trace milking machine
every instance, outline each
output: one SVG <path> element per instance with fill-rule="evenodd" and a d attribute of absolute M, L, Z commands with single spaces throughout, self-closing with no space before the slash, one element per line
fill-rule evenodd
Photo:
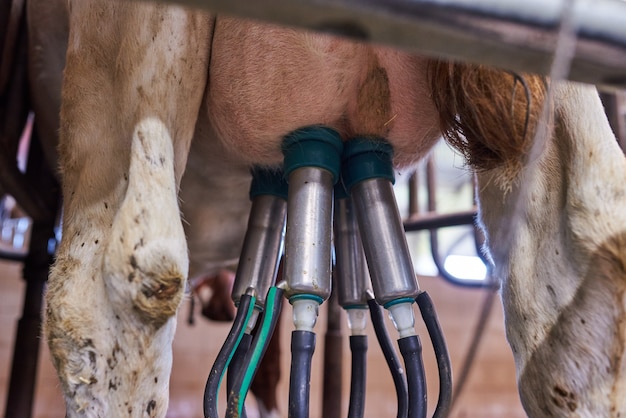
<path fill-rule="evenodd" d="M 415 331 L 412 304 L 417 301 L 435 349 L 440 377 L 439 397 L 434 417 L 445 417 L 449 410 L 451 399 L 451 369 L 445 341 L 429 296 L 418 287 L 400 216 L 393 191 L 394 174 L 392 166 L 393 149 L 386 141 L 357 138 L 347 142 L 344 149 L 342 172 L 343 183 L 352 198 L 373 287 L 376 305 L 372 299 L 368 300 L 375 329 L 394 379 L 399 403 L 398 416 L 425 417 L 427 412 L 426 385 L 421 352 L 421 342 Z M 382 331 L 382 321 L 377 304 L 388 310 L 393 323 L 399 335 L 398 344 L 406 369 L 408 400 L 407 414 L 403 409 L 403 390 L 398 371 L 398 363 L 386 341 L 387 337 Z"/>
<path fill-rule="evenodd" d="M 371 284 L 364 255 L 352 200 L 345 190 L 342 183 L 335 188 L 334 236 L 335 262 L 334 266 L 339 306 L 346 310 L 348 327 L 350 332 L 349 343 L 352 356 L 351 366 L 350 395 L 348 417 L 353 418 L 362 417 L 364 413 L 365 401 L 365 389 L 368 341 L 366 331 L 368 311 L 367 302 L 367 297 L 371 292 Z"/>
<path fill-rule="evenodd" d="M 346 143 L 342 174 L 343 181 L 353 200 L 355 206 L 358 224 L 373 286 L 376 302 L 387 309 L 399 335 L 398 343 L 405 362 L 408 390 L 408 417 L 426 417 L 426 394 L 424 370 L 421 355 L 421 344 L 415 330 L 412 304 L 419 291 L 392 186 L 394 175 L 391 162 L 392 150 L 387 142 L 356 138 Z"/>
<path fill-rule="evenodd" d="M 227 391 L 229 395 L 228 410 L 235 411 L 237 416 L 245 416 L 243 403 L 257 365 L 268 343 L 279 316 L 282 299 L 282 290 L 273 287 L 283 249 L 287 200 L 287 185 L 284 180 L 282 172 L 256 169 L 252 173 L 253 179 L 250 192 L 252 203 L 246 234 L 232 292 L 232 298 L 237 308 L 237 313 L 228 336 L 217 357 L 206 384 L 203 403 L 205 417 L 218 417 L 217 398 L 221 381 L 228 368 Z M 251 333 L 261 311 L 265 311 L 261 327 L 254 341 Z"/>
<path fill-rule="evenodd" d="M 296 329 L 292 332 L 291 349 L 292 354 L 288 416 L 293 417 L 308 417 L 311 361 L 315 346 L 315 335 L 313 331 L 318 315 L 319 305 L 331 295 L 331 249 L 333 210 L 333 189 L 339 178 L 341 162 L 342 140 L 336 131 L 322 127 L 311 127 L 298 130 L 286 138 L 283 143 L 284 164 L 289 186 L 287 225 L 285 243 L 284 276 L 287 290 L 286 294 L 293 308 L 293 321 Z"/>
<path fill-rule="evenodd" d="M 320 304 L 330 296 L 333 242 L 336 262 L 334 266 L 339 303 L 347 312 L 352 362 L 349 417 L 362 417 L 364 412 L 367 344 L 366 330 L 368 309 L 378 339 L 393 377 L 398 401 L 398 417 L 425 417 L 427 412 L 426 383 L 421 353 L 421 343 L 415 329 L 413 303 L 417 301 L 435 349 L 440 378 L 440 394 L 434 417 L 446 417 L 451 401 L 451 374 L 447 350 L 430 298 L 418 287 L 393 190 L 392 147 L 383 140 L 356 138 L 344 143 L 333 129 L 316 126 L 301 129 L 287 136 L 283 142 L 284 170 L 288 185 L 285 202 L 284 183 L 277 173 L 255 171 L 251 196 L 253 204 L 233 292 L 238 311 L 230 333 L 211 371 L 205 391 L 205 417 L 217 417 L 217 392 L 223 376 L 228 368 L 228 400 L 226 417 L 245 416 L 243 405 L 247 391 L 274 327 L 283 294 L 293 307 L 292 355 L 288 415 L 295 418 L 308 417 L 311 364 L 316 338 L 314 331 Z M 404 361 L 404 370 L 386 330 L 381 307 L 387 310 L 398 334 L 398 346 Z M 274 287 L 278 262 L 283 248 L 284 229 L 284 281 Z M 261 328 L 252 338 L 251 331 L 257 318 L 263 310 Z"/>

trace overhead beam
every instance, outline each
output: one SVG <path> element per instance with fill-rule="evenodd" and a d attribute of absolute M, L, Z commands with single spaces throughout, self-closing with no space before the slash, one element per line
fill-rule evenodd
<path fill-rule="evenodd" d="M 558 30 L 563 19 L 563 10 L 569 10 L 577 40 L 570 72 L 567 77 L 572 80 L 619 88 L 626 88 L 626 0 L 577 0 L 570 4 L 570 0 L 323 0 L 172 0 L 178 3 L 229 14 L 297 27 L 336 33 L 368 41 L 392 45 L 424 54 L 491 65 L 518 71 L 548 74 L 553 59 Z"/>

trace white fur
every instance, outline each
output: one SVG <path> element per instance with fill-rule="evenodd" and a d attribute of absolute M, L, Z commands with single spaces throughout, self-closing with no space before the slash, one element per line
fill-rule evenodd
<path fill-rule="evenodd" d="M 592 417 L 626 415 L 626 397 L 623 391 L 626 381 L 624 338 L 626 334 L 624 295 L 626 275 L 623 269 L 611 277 L 599 277 L 597 269 L 605 262 L 601 247 L 611 238 L 626 233 L 626 161 L 611 132 L 596 91 L 589 86 L 562 84 L 555 87 L 556 118 L 557 130 L 538 160 L 530 163 L 517 177 L 517 184 L 528 182 L 529 198 L 521 203 L 527 208 L 513 236 L 508 258 L 495 258 L 496 272 L 502 279 L 502 295 L 506 318 L 507 336 L 514 353 L 523 405 L 530 416 L 569 416 Z M 495 180 L 500 175 L 497 169 L 477 176 L 482 221 L 490 246 L 495 249 L 502 245 L 496 238 L 515 221 L 507 217 L 517 196 L 516 190 L 506 195 Z M 626 259 L 626 247 L 618 247 L 611 258 L 617 265 Z"/>

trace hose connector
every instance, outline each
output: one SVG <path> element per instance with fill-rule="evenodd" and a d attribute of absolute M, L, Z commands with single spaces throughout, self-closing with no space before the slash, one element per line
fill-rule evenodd
<path fill-rule="evenodd" d="M 399 338 L 402 338 L 410 336 L 417 335 L 415 328 L 415 318 L 412 305 L 415 300 L 408 298 L 404 298 L 388 303 L 385 307 L 388 311 L 391 320 L 399 334 Z"/>
<path fill-rule="evenodd" d="M 316 323 L 319 313 L 319 307 L 323 300 L 315 295 L 306 295 L 302 294 L 291 297 L 289 300 L 293 307 L 293 320 L 296 331 L 308 331 L 312 332 Z"/>
<path fill-rule="evenodd" d="M 367 321 L 369 314 L 369 310 L 366 308 L 350 308 L 346 308 L 348 328 L 353 336 L 362 335 L 366 335 Z"/>

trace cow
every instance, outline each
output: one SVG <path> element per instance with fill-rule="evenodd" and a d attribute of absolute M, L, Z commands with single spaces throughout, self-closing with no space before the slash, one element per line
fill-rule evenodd
<path fill-rule="evenodd" d="M 63 236 L 48 282 L 45 334 L 65 395 L 68 416 L 165 416 L 168 403 L 168 388 L 176 315 L 190 270 L 220 269 L 236 261 L 232 252 L 220 255 L 221 239 L 238 246 L 246 216 L 248 170 L 251 166 L 278 167 L 282 163 L 281 142 L 284 136 L 303 126 L 322 125 L 337 130 L 345 142 L 357 136 L 386 139 L 394 148 L 394 165 L 406 169 L 424 157 L 442 134 L 463 153 L 476 173 L 481 225 L 486 235 L 486 249 L 500 281 L 508 338 L 515 358 L 521 398 L 528 416 L 618 416 L 626 413 L 625 318 L 626 255 L 625 162 L 593 87 L 462 64 L 452 64 L 387 47 L 162 4 L 83 0 L 69 2 L 69 36 L 61 101 L 59 157 L 63 191 Z M 194 230 L 194 213 L 186 211 L 187 236 L 181 218 L 181 205 L 195 205 L 196 199 L 231 225 L 220 231 Z M 180 183 L 186 168 L 195 177 L 206 180 L 207 186 L 193 190 Z M 188 258 L 198 240 L 214 248 L 195 261 Z M 226 194 L 212 194 L 215 186 Z M 227 178 L 238 186 L 225 186 Z"/>
<path fill-rule="evenodd" d="M 246 224 L 246 219 L 250 206 L 247 191 L 250 181 L 247 166 L 239 164 L 240 170 L 235 168 L 236 161 L 208 160 L 201 156 L 205 154 L 210 158 L 215 153 L 205 148 L 220 144 L 209 141 L 196 141 L 187 162 L 185 179 L 179 196 L 183 213 L 185 233 L 190 250 L 189 287 L 194 294 L 205 293 L 200 290 L 208 285 L 210 289 L 210 299 L 203 302 L 202 311 L 204 316 L 213 320 L 224 321 L 233 320 L 235 307 L 230 297 L 234 274 Z M 28 43 L 25 53 L 28 57 L 27 66 L 28 72 L 23 76 L 29 80 L 23 94 L 29 94 L 30 105 L 37 118 L 36 130 L 49 166 L 56 168 L 58 164 L 58 140 L 61 87 L 68 36 L 68 17 L 67 2 L 61 0 L 49 1 L 29 0 L 25 5 Z M 271 417 L 277 414 L 276 390 L 281 366 L 273 359 L 279 354 L 280 346 L 273 340 L 250 390 L 256 395 L 261 416 Z M 10 138 L 6 138 L 16 143 L 20 137 Z M 201 191 L 212 190 L 210 197 Z"/>

